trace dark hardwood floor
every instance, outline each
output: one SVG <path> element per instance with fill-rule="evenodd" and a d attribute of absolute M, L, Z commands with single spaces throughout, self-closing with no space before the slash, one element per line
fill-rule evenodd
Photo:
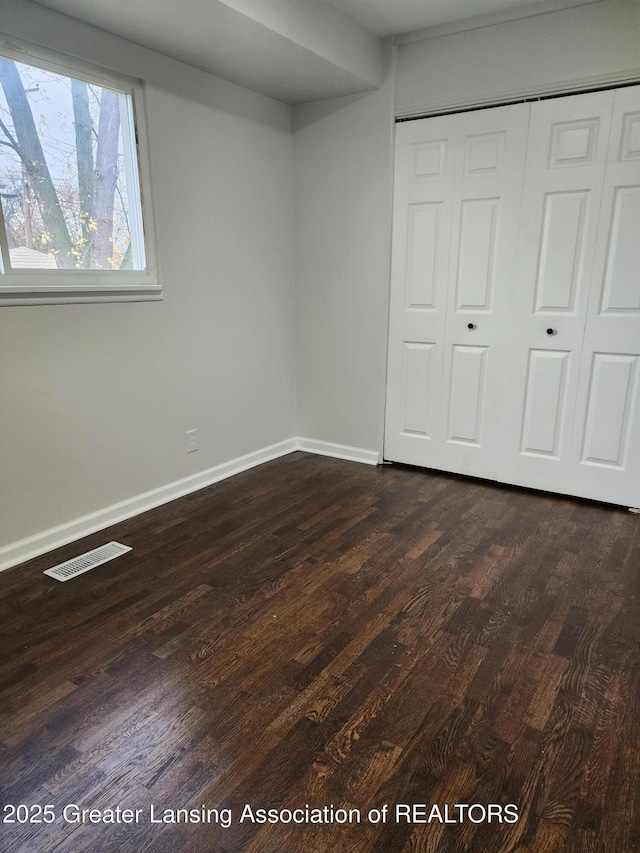
<path fill-rule="evenodd" d="M 640 518 L 618 509 L 394 466 L 374 467 L 296 453 L 191 495 L 0 575 L 0 775 L 2 816 L 30 821 L 0 824 L 1 853 L 139 853 L 366 853 L 510 853 L 638 853 L 640 844 Z M 41 570 L 112 539 L 134 546 L 132 552 L 64 584 L 43 576 Z M 306 805 L 324 811 L 309 814 L 324 823 L 254 823 L 245 809 L 277 809 L 281 818 Z M 115 808 L 140 810 L 136 823 L 76 823 L 74 805 L 116 819 Z M 208 823 L 163 823 L 180 808 L 209 808 Z M 6 806 L 52 806 L 43 812 Z"/>

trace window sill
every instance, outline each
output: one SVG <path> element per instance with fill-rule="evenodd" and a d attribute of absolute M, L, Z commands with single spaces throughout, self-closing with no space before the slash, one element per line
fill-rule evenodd
<path fill-rule="evenodd" d="M 157 301 L 163 300 L 162 287 L 156 284 L 134 285 L 69 285 L 62 287 L 58 285 L 30 286 L 4 286 L 0 281 L 0 306 L 49 305 L 56 304 L 130 302 Z"/>

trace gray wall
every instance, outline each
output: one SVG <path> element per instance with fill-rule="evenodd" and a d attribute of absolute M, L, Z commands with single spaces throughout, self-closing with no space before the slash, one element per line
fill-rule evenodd
<path fill-rule="evenodd" d="M 297 331 L 297 391 L 299 436 L 351 446 L 370 451 L 380 451 L 384 406 L 390 244 L 391 162 L 393 91 L 390 47 L 386 45 L 384 86 L 372 93 L 293 107 Z"/>
<path fill-rule="evenodd" d="M 609 0 L 602 2 L 411 42 L 402 45 L 398 48 L 395 99 L 396 114 L 400 115 L 511 98 L 524 94 L 540 94 L 575 87 L 580 89 L 601 81 L 617 82 L 629 75 L 636 77 L 640 72 L 640 4 Z"/>
<path fill-rule="evenodd" d="M 152 185 L 164 301 L 156 303 L 4 307 L 0 311 L 0 545 L 4 545 L 295 435 L 294 324 L 292 248 L 292 151 L 289 107 L 29 4 L 8 4 L 3 10 L 1 28 L 10 35 L 79 56 L 146 81 Z M 199 452 L 186 455 L 185 429 L 198 428 Z"/>

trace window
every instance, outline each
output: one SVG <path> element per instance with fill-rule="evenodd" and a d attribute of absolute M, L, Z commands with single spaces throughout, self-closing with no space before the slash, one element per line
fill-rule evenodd
<path fill-rule="evenodd" d="M 141 86 L 133 81 L 117 80 L 81 65 L 33 55 L 32 51 L 3 49 L 0 53 L 0 300 L 6 303 L 116 300 L 158 298 L 160 290 L 154 268 L 149 205 L 143 210 L 142 198 L 149 199 L 148 187 L 142 192 L 139 163 L 143 125 Z"/>

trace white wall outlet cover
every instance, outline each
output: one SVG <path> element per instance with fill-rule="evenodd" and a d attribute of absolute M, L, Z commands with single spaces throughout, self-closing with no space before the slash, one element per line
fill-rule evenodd
<path fill-rule="evenodd" d="M 197 429 L 186 431 L 186 438 L 187 454 L 198 450 L 197 437 Z"/>

